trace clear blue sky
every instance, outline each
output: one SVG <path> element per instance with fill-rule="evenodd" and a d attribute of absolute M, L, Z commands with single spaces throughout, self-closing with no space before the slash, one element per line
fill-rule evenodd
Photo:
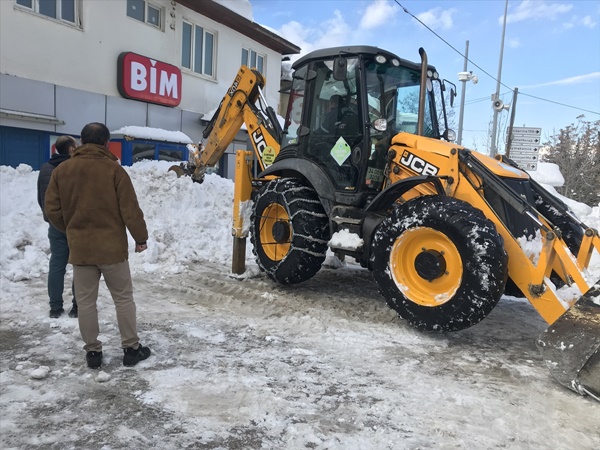
<path fill-rule="evenodd" d="M 469 40 L 469 68 L 479 77 L 479 84 L 466 83 L 463 135 L 463 145 L 483 151 L 489 143 L 488 134 L 493 115 L 491 95 L 496 91 L 505 4 L 505 0 L 438 1 L 390 0 L 251 0 L 254 21 L 275 30 L 280 35 L 302 48 L 302 55 L 317 48 L 341 45 L 366 44 L 387 49 L 406 59 L 418 61 L 418 47 L 425 47 L 431 64 L 435 65 L 442 77 L 454 82 L 458 87 L 455 121 L 458 125 L 462 83 L 458 82 L 457 73 L 463 71 L 465 46 Z M 512 102 L 512 89 L 518 86 L 520 94 L 517 101 L 515 126 L 541 127 L 543 139 L 577 120 L 577 116 L 584 114 L 586 120 L 600 120 L 600 0 L 551 1 L 547 0 L 509 0 L 500 89 L 501 97 L 506 104 Z M 498 119 L 503 133 L 508 124 L 509 112 L 503 112 Z M 449 43 L 444 42 L 405 11 L 401 5 Z M 563 106 L 531 97 L 525 94 L 569 106 Z"/>

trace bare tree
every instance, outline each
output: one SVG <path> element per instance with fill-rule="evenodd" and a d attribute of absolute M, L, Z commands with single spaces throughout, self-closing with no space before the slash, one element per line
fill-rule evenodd
<path fill-rule="evenodd" d="M 577 117 L 577 123 L 569 125 L 551 137 L 545 144 L 549 149 L 547 155 L 543 156 L 543 160 L 557 164 L 565 180 L 565 185 L 557 190 L 562 194 L 577 201 L 591 205 L 598 205 L 600 201 L 600 121 L 586 121 L 583 114 Z"/>
<path fill-rule="evenodd" d="M 495 138 L 495 146 L 497 153 L 501 154 L 505 153 L 506 149 L 506 139 L 507 135 L 505 130 L 509 129 L 508 128 L 509 120 L 509 113 L 503 114 L 502 111 L 498 114 L 497 123 L 497 132 Z M 488 128 L 487 139 L 483 145 L 485 149 L 484 153 L 489 154 L 492 142 L 493 117 L 488 124 Z"/>

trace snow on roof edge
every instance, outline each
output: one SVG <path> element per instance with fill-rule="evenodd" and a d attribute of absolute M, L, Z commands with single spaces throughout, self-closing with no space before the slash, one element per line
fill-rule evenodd
<path fill-rule="evenodd" d="M 145 139 L 168 142 L 189 144 L 193 143 L 192 139 L 181 131 L 170 131 L 158 128 L 135 126 L 126 126 L 114 131 L 111 131 L 111 135 L 119 135 L 128 136 L 141 139 Z"/>

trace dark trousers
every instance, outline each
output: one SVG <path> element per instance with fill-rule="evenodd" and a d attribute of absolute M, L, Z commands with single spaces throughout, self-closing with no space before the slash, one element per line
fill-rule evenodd
<path fill-rule="evenodd" d="M 51 254 L 49 263 L 48 282 L 48 291 L 50 308 L 54 310 L 63 309 L 63 303 L 64 281 L 69 255 L 69 249 L 66 235 L 49 224 L 48 235 Z M 74 285 L 72 285 L 73 299 L 73 306 L 76 307 L 76 300 L 74 290 Z"/>

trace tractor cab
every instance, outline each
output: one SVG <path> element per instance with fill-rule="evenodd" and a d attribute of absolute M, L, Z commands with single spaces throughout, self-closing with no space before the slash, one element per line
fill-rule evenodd
<path fill-rule="evenodd" d="M 283 147 L 289 144 L 297 147 L 297 155 L 315 163 L 325 172 L 337 194 L 336 201 L 359 207 L 384 187 L 387 153 L 393 136 L 400 132 L 419 134 L 419 110 L 421 98 L 421 85 L 425 86 L 421 135 L 437 139 L 453 140 L 454 132 L 448 129 L 444 95 L 449 94 L 451 105 L 456 92 L 454 85 L 448 93 L 445 81 L 440 80 L 434 67 L 427 66 L 426 80 L 421 80 L 422 65 L 404 60 L 389 52 L 371 46 L 353 46 L 317 50 L 298 60 L 293 66 L 294 72 L 285 128 Z"/>

